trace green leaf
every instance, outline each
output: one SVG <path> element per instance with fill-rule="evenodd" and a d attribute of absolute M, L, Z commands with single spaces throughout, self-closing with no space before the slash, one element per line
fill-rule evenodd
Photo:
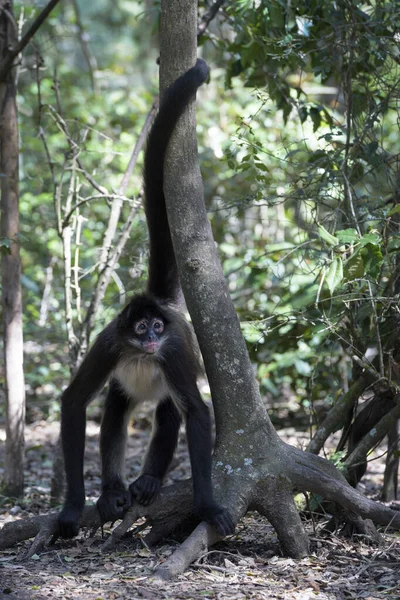
<path fill-rule="evenodd" d="M 263 342 L 263 334 L 257 326 L 251 322 L 244 322 L 242 326 L 243 335 L 247 342 L 251 344 L 255 344 Z"/>
<path fill-rule="evenodd" d="M 347 281 L 352 281 L 363 277 L 365 272 L 365 266 L 363 258 L 360 252 L 356 251 L 345 263 L 344 268 L 344 276 Z"/>
<path fill-rule="evenodd" d="M 321 115 L 320 110 L 316 107 L 311 107 L 310 112 L 310 116 L 312 120 L 313 124 L 313 130 L 314 134 L 317 131 L 321 124 Z"/>
<path fill-rule="evenodd" d="M 397 204 L 396 206 L 389 211 L 388 216 L 391 216 L 400 212 L 400 204 Z"/>
<path fill-rule="evenodd" d="M 297 359 L 294 364 L 296 371 L 301 375 L 305 376 L 309 376 L 312 372 L 312 368 L 310 364 L 305 361 L 301 359 Z"/>
<path fill-rule="evenodd" d="M 306 120 L 308 115 L 308 111 L 306 105 L 305 107 L 304 105 L 299 107 L 299 115 L 301 123 L 304 123 Z"/>
<path fill-rule="evenodd" d="M 323 225 L 318 225 L 318 232 L 321 239 L 322 239 L 331 246 L 337 246 L 339 242 L 338 238 L 334 236 L 327 231 Z"/>
<path fill-rule="evenodd" d="M 400 236 L 393 236 L 388 242 L 387 246 L 387 250 L 388 252 L 399 251 L 400 249 Z"/>
<path fill-rule="evenodd" d="M 375 245 L 380 243 L 381 241 L 381 236 L 377 233 L 371 233 L 373 232 L 363 235 L 360 239 L 360 244 L 363 246 L 370 244 L 374 244 Z"/>
<path fill-rule="evenodd" d="M 12 239 L 10 238 L 0 238 L 0 250 L 1 254 L 6 255 L 11 255 L 11 247 Z"/>
<path fill-rule="evenodd" d="M 328 286 L 331 293 L 331 295 L 338 286 L 339 286 L 343 279 L 343 263 L 341 257 L 338 256 L 333 259 L 326 275 L 325 280 Z"/>
<path fill-rule="evenodd" d="M 259 162 L 256 162 L 255 164 L 257 168 L 258 169 L 264 172 L 269 172 L 269 170 L 267 166 L 263 163 Z"/>
<path fill-rule="evenodd" d="M 348 228 L 348 229 L 336 231 L 335 234 L 341 244 L 349 244 L 355 242 L 359 240 L 359 236 L 356 230 L 351 228 Z"/>
<path fill-rule="evenodd" d="M 379 275 L 380 271 L 383 261 L 383 256 L 379 246 L 369 243 L 362 248 L 360 252 L 363 258 L 365 266 L 365 271 L 371 278 L 376 279 Z"/>

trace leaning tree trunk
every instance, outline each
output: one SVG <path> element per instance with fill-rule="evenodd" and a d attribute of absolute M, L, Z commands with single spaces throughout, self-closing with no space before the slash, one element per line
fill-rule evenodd
<path fill-rule="evenodd" d="M 2 252 L 2 295 L 6 404 L 6 434 L 4 484 L 5 493 L 12 496 L 19 496 L 23 493 L 24 479 L 24 431 L 25 409 L 25 391 L 23 367 L 23 341 L 22 318 L 20 242 L 19 210 L 18 201 L 18 128 L 14 69 L 9 69 L 0 82 L 0 161 L 1 183 L 1 236 L 3 245 Z M 7 60 L 9 54 L 16 42 L 12 2 L 8 0 L 0 0 L 0 55 L 2 63 Z"/>
<path fill-rule="evenodd" d="M 292 494 L 293 488 L 314 492 L 342 505 L 347 516 L 363 534 L 369 530 L 362 517 L 400 529 L 400 514 L 368 499 L 352 488 L 332 464 L 318 456 L 297 449 L 282 442 L 273 427 L 262 403 L 236 315 L 222 272 L 204 205 L 202 184 L 197 159 L 194 102 L 178 125 L 170 146 L 165 171 L 165 189 L 169 220 L 184 293 L 202 351 L 215 407 L 217 438 L 214 460 L 213 482 L 218 500 L 229 508 L 236 523 L 250 509 L 256 510 L 267 517 L 275 529 L 284 552 L 293 557 L 303 557 L 308 551 L 308 540 L 294 503 Z M 161 43 L 160 61 L 162 89 L 196 62 L 197 0 L 162 0 Z M 164 487 L 154 503 L 147 507 L 134 504 L 104 544 L 103 550 L 111 549 L 138 517 L 145 517 L 151 529 L 144 540 L 151 545 L 185 523 L 189 525 L 193 503 L 191 481 Z M 220 538 L 210 525 L 200 523 L 181 546 L 158 569 L 155 575 L 167 579 L 181 572 Z M 55 514 L 4 525 L 0 541 L 0 549 L 37 534 L 29 555 L 39 551 L 48 537 L 57 531 L 57 519 Z M 95 506 L 84 509 L 82 526 L 96 528 L 100 526 L 100 519 Z"/>

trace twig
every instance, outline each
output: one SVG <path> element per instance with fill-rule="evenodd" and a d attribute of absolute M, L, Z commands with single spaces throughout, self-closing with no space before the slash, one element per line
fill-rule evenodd
<path fill-rule="evenodd" d="M 97 67 L 97 63 L 96 59 L 90 50 L 89 46 L 86 39 L 87 35 L 81 19 L 80 11 L 79 6 L 76 0 L 71 0 L 72 5 L 74 9 L 75 14 L 76 24 L 78 28 L 79 35 L 79 39 L 82 49 L 82 51 L 88 66 L 90 79 L 93 92 L 97 91 L 96 90 L 96 84 L 94 76 L 94 72 Z"/>
<path fill-rule="evenodd" d="M 67 125 L 61 114 L 59 105 L 58 109 L 58 113 L 50 104 L 48 107 L 51 113 L 56 124 L 65 136 L 69 144 L 72 151 L 80 150 L 78 145 L 73 139 L 70 133 Z M 103 186 L 96 182 L 96 180 L 87 172 L 78 156 L 76 156 L 77 165 L 84 176 L 94 189 L 96 189 L 99 193 L 103 194 L 107 194 L 108 190 Z M 59 102 L 59 91 L 58 82 L 56 82 L 55 88 L 57 97 Z"/>
<path fill-rule="evenodd" d="M 146 118 L 144 125 L 136 143 L 120 185 L 118 189 L 118 195 L 114 196 L 111 209 L 110 216 L 108 222 L 107 229 L 104 235 L 103 244 L 99 262 L 100 264 L 99 270 L 102 271 L 105 267 L 108 260 L 118 224 L 122 205 L 122 198 L 125 194 L 140 152 L 143 146 L 158 106 L 158 96 L 153 102 L 150 110 Z"/>
<path fill-rule="evenodd" d="M 77 203 L 73 205 L 70 211 L 64 216 L 63 225 L 67 224 L 75 211 L 81 206 L 86 204 L 92 201 L 108 199 L 107 200 L 119 199 L 123 202 L 131 202 L 131 199 L 125 196 L 118 194 L 111 194 L 105 193 L 94 194 L 86 197 L 82 197 L 77 194 L 76 193 L 77 197 L 81 198 Z"/>
<path fill-rule="evenodd" d="M 351 188 L 346 172 L 347 168 L 344 164 L 342 171 L 342 175 L 344 183 L 344 190 L 348 208 L 350 209 L 351 216 L 353 221 L 353 224 L 357 231 L 360 236 L 362 235 L 361 230 L 359 226 L 354 206 Z"/>
<path fill-rule="evenodd" d="M 350 53 L 348 69 L 346 75 L 346 85 L 345 89 L 346 103 L 346 131 L 345 154 L 343 161 L 341 170 L 344 183 L 344 195 L 346 202 L 346 208 L 350 213 L 351 218 L 358 233 L 361 237 L 361 231 L 358 223 L 357 216 L 355 211 L 350 183 L 348 177 L 348 160 L 351 146 L 352 116 L 353 103 L 352 86 L 352 78 L 353 56 L 354 52 L 353 47 L 354 30 L 351 34 L 350 45 Z"/>
<path fill-rule="evenodd" d="M 112 278 L 117 286 L 119 292 L 120 300 L 119 300 L 121 305 L 124 305 L 126 301 L 126 290 L 124 285 L 121 279 L 115 269 L 112 273 Z"/>
<path fill-rule="evenodd" d="M 94 318 L 100 303 L 104 297 L 105 292 L 116 264 L 129 237 L 131 227 L 139 205 L 139 201 L 143 194 L 141 190 L 137 200 L 132 202 L 131 209 L 118 242 L 112 250 L 112 243 L 119 218 L 122 202 L 122 198 L 115 197 L 111 211 L 109 223 L 104 239 L 101 259 L 100 264 L 103 268 L 100 271 L 94 294 L 86 315 L 85 322 L 85 332 L 82 333 L 82 341 L 87 345 L 89 341 L 94 322 Z M 143 146 L 158 106 L 158 96 L 153 102 L 147 116 L 142 130 L 139 136 L 118 190 L 123 198 L 125 193 L 139 154 Z"/>
<path fill-rule="evenodd" d="M 86 327 L 86 344 L 89 340 L 91 331 L 93 329 L 94 319 L 99 305 L 104 296 L 105 291 L 116 263 L 119 258 L 126 243 L 129 238 L 130 230 L 135 216 L 140 205 L 140 199 L 144 191 L 141 191 L 138 197 L 138 199 L 133 201 L 131 209 L 118 242 L 114 249 L 112 254 L 109 258 L 104 269 L 100 275 L 96 287 L 96 289 L 89 307 L 87 313 L 84 323 Z"/>
<path fill-rule="evenodd" d="M 384 377 L 385 373 L 384 368 L 384 364 L 383 351 L 379 327 L 379 321 L 377 313 L 376 308 L 374 297 L 370 281 L 368 279 L 368 287 L 370 296 L 370 300 L 372 308 L 375 325 L 376 333 L 376 338 L 378 350 L 379 359 L 380 373 L 381 377 Z"/>
<path fill-rule="evenodd" d="M 157 95 L 154 99 L 151 107 L 148 113 L 143 127 L 131 156 L 126 170 L 121 181 L 120 185 L 118 189 L 118 193 L 123 196 L 125 195 L 126 191 L 140 152 L 143 146 L 154 117 L 159 105 L 159 98 Z"/>
<path fill-rule="evenodd" d="M 78 213 L 77 218 L 77 223 L 75 235 L 75 248 L 74 265 L 73 269 L 74 273 L 74 285 L 76 300 L 77 317 L 80 324 L 82 323 L 81 306 L 81 295 L 79 281 L 79 255 L 81 243 L 80 239 L 81 237 L 82 226 L 83 222 L 89 220 L 84 217 Z"/>
<path fill-rule="evenodd" d="M 53 162 L 51 158 L 49 149 L 42 124 L 42 120 L 43 108 L 41 92 L 40 71 L 39 72 L 40 62 L 39 57 L 37 57 L 36 64 L 36 79 L 38 102 L 38 125 L 39 135 L 43 143 L 52 179 L 53 187 L 55 190 L 56 186 L 56 181 Z"/>
<path fill-rule="evenodd" d="M 212 6 L 209 9 L 203 16 L 197 30 L 197 38 L 204 34 L 205 31 L 211 21 L 216 15 L 220 7 L 224 4 L 224 0 L 216 0 Z"/>
<path fill-rule="evenodd" d="M 45 325 L 47 318 L 50 297 L 53 277 L 54 267 L 57 261 L 57 256 L 53 255 L 50 260 L 48 267 L 46 268 L 45 279 L 45 283 L 41 302 L 40 309 L 38 324 L 41 328 Z"/>
<path fill-rule="evenodd" d="M 55 8 L 59 1 L 60 0 L 50 0 L 46 7 L 41 11 L 17 44 L 14 49 L 10 50 L 8 55 L 0 66 L 0 81 L 2 81 L 7 75 L 9 71 L 13 66 L 13 61 L 29 43 L 39 28 L 53 9 Z"/>
<path fill-rule="evenodd" d="M 72 231 L 72 225 L 68 224 L 62 228 L 62 238 L 64 258 L 64 286 L 65 318 L 69 350 L 73 363 L 72 369 L 74 369 L 76 362 L 76 344 L 77 340 L 75 335 L 73 326 L 72 303 L 71 277 L 72 269 L 71 247 Z M 64 210 L 69 211 L 71 206 L 75 188 L 75 171 L 76 159 L 73 157 L 72 166 L 73 167 Z"/>

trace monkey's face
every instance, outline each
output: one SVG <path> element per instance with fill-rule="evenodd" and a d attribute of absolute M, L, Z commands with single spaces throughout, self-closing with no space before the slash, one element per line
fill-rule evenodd
<path fill-rule="evenodd" d="M 170 320 L 160 304 L 155 300 L 150 297 L 143 295 L 139 295 L 134 297 L 131 301 L 119 315 L 117 321 L 117 339 L 128 352 L 145 356 L 153 356 L 157 354 L 170 334 L 170 329 L 171 325 Z"/>
<path fill-rule="evenodd" d="M 132 342 L 136 347 L 140 347 L 146 354 L 155 354 L 160 348 L 163 338 L 165 325 L 162 319 L 158 317 L 144 317 L 134 322 Z"/>

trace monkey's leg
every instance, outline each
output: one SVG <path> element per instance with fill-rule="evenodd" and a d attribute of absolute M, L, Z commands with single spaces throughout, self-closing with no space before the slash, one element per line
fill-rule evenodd
<path fill-rule="evenodd" d="M 67 486 L 65 502 L 59 517 L 60 535 L 64 538 L 71 538 L 79 534 L 80 521 L 85 502 L 85 492 L 83 468 L 85 441 L 86 417 L 86 410 L 84 406 L 80 406 L 74 405 L 70 386 L 63 395 L 62 404 L 61 431 L 61 436 L 63 451 Z"/>
<path fill-rule="evenodd" d="M 129 486 L 132 494 L 141 505 L 148 505 L 153 501 L 159 490 L 172 458 L 177 442 L 181 418 L 180 414 L 171 398 L 166 398 L 159 403 L 155 412 L 151 442 L 145 458 L 141 476 Z"/>
<path fill-rule="evenodd" d="M 234 532 L 234 523 L 228 510 L 214 501 L 211 478 L 212 456 L 211 423 L 208 409 L 202 400 L 196 386 L 197 394 L 191 394 L 185 398 L 187 407 L 186 428 L 192 472 L 195 510 L 198 516 L 212 525 L 220 535 L 227 535 Z"/>
<path fill-rule="evenodd" d="M 104 522 L 111 521 L 122 518 L 131 503 L 130 491 L 126 490 L 123 478 L 123 472 L 127 434 L 127 428 L 130 411 L 129 399 L 121 390 L 115 381 L 111 381 L 109 391 L 106 399 L 104 413 L 101 425 L 100 440 L 100 450 L 102 466 L 102 493 L 97 503 L 97 507 Z"/>

